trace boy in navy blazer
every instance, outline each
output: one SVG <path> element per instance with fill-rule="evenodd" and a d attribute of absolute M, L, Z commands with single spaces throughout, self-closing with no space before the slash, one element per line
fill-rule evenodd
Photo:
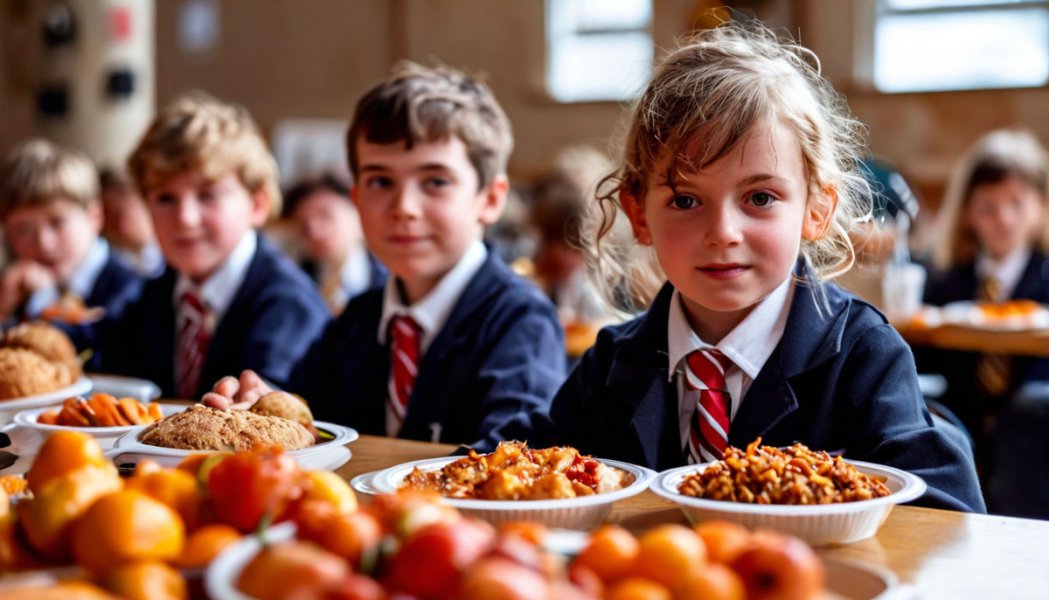
<path fill-rule="evenodd" d="M 348 152 L 355 182 L 352 192 L 369 249 L 386 265 L 391 275 L 383 288 L 355 297 L 294 370 L 289 388 L 307 398 L 316 417 L 349 425 L 365 433 L 470 445 L 480 451 L 491 450 L 500 439 L 530 439 L 534 419 L 545 412 L 564 375 L 563 332 L 552 304 L 538 289 L 511 273 L 482 241 L 484 227 L 497 221 L 504 207 L 508 189 L 505 167 L 512 143 L 509 121 L 485 85 L 455 70 L 404 64 L 359 101 L 347 136 Z M 266 387 L 251 373 L 221 381 L 204 401 L 217 406 L 249 405 Z"/>
<path fill-rule="evenodd" d="M 0 215 L 6 240 L 13 253 L 13 261 L 0 278 L 0 315 L 4 320 L 35 318 L 77 322 L 98 314 L 119 315 L 125 305 L 137 295 L 144 280 L 116 256 L 105 240 L 99 237 L 102 225 L 102 213 L 97 172 L 91 161 L 81 153 L 37 138 L 22 144 L 12 152 L 4 168 L 0 198 Z"/>
<path fill-rule="evenodd" d="M 279 214 L 280 196 L 277 186 L 276 165 L 248 112 L 200 93 L 191 93 L 176 99 L 159 113 L 129 159 L 129 170 L 150 209 L 159 244 L 169 266 L 164 273 L 146 284 L 139 299 L 128 307 L 122 316 L 70 331 L 77 346 L 91 348 L 101 359 L 100 371 L 146 378 L 157 383 L 166 397 L 196 398 L 209 389 L 211 381 L 250 368 L 273 380 L 286 380 L 292 366 L 324 328 L 329 314 L 314 286 L 300 269 L 256 232 L 272 215 Z"/>

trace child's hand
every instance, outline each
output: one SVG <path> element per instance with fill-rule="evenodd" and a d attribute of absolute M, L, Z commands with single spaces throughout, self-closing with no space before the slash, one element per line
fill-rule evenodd
<path fill-rule="evenodd" d="M 245 410 L 250 408 L 260 397 L 273 391 L 267 383 L 252 370 L 244 370 L 239 379 L 229 376 L 222 378 L 213 386 L 213 390 L 204 395 L 201 402 L 205 405 L 224 410 Z"/>
<path fill-rule="evenodd" d="M 0 314 L 9 315 L 35 291 L 42 288 L 56 285 L 56 279 L 50 270 L 36 262 L 25 260 L 20 260 L 11 264 L 4 272 L 0 280 Z"/>

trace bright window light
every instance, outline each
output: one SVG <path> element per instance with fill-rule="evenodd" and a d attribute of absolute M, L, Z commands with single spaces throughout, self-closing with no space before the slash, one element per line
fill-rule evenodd
<path fill-rule="evenodd" d="M 1043 86 L 1049 81 L 1049 3 L 1013 2 L 981 2 L 981 10 L 888 11 L 878 18 L 874 38 L 874 82 L 879 90 L 887 92 L 939 91 Z M 924 8 L 929 5 L 973 5 L 972 1 L 935 2 L 931 0 L 886 0 L 886 6 Z M 1026 4 L 1018 9 L 1004 6 Z M 988 9 L 987 4 L 1004 5 Z"/>
<path fill-rule="evenodd" d="M 651 20 L 651 0 L 547 0 L 547 84 L 550 94 L 559 102 L 602 101 L 620 101 L 634 97 L 643 87 L 650 73 L 654 49 L 649 27 Z"/>

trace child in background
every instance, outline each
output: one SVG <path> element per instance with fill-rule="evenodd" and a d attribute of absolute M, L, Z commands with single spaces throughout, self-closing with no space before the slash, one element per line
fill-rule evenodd
<path fill-rule="evenodd" d="M 509 186 L 505 172 L 512 141 L 509 121 L 488 88 L 479 81 L 449 68 L 427 68 L 407 63 L 366 94 L 357 105 L 347 137 L 348 155 L 355 184 L 352 192 L 367 244 L 392 274 L 383 288 L 355 297 L 295 369 L 290 389 L 308 400 L 316 418 L 346 424 L 366 433 L 438 442 L 466 443 L 480 451 L 490 451 L 500 439 L 530 439 L 536 414 L 544 414 L 565 373 L 563 334 L 552 304 L 536 287 L 511 272 L 482 240 L 485 227 L 495 222 L 504 208 Z M 268 388 L 251 372 L 219 381 L 204 401 L 218 407 L 247 406 Z"/>
<path fill-rule="evenodd" d="M 744 447 L 760 436 L 765 445 L 784 446 L 800 441 L 813 448 L 908 470 L 924 478 L 929 487 L 920 504 L 980 512 L 984 507 L 971 459 L 935 425 L 924 407 L 911 354 L 897 333 L 874 308 L 823 280 L 847 269 L 854 255 L 847 231 L 852 221 L 869 210 L 869 188 L 859 169 L 861 128 L 813 64 L 811 52 L 781 40 L 759 25 L 730 24 L 698 33 L 664 59 L 634 109 L 622 165 L 601 201 L 609 215 L 617 199 L 631 221 L 638 248 L 652 248 L 668 281 L 645 314 L 626 324 L 605 328 L 555 398 L 551 410 L 556 443 L 574 445 L 584 452 L 661 469 L 720 458 L 726 446 Z M 630 276 L 630 263 L 620 270 Z"/>
<path fill-rule="evenodd" d="M 102 233 L 112 246 L 115 253 L 128 263 L 140 274 L 146 277 L 155 277 L 163 272 L 165 265 L 163 255 L 156 241 L 148 209 L 129 178 L 121 171 L 111 168 L 105 168 L 100 171 L 99 178 L 103 211 L 104 215 Z"/>
<path fill-rule="evenodd" d="M 119 315 L 125 305 L 138 295 L 142 281 L 129 266 L 117 258 L 105 240 L 99 237 L 103 217 L 99 197 L 98 175 L 92 162 L 83 154 L 38 138 L 22 144 L 12 152 L 4 168 L 0 196 L 0 216 L 13 261 L 0 278 L 0 314 L 4 320 L 42 317 L 73 322 L 94 318 L 102 314 Z"/>
<path fill-rule="evenodd" d="M 303 269 L 317 284 L 322 296 L 334 314 L 340 313 L 349 299 L 369 289 L 380 286 L 385 282 L 386 270 L 368 251 L 361 230 L 359 215 L 350 198 L 348 185 L 333 176 L 327 175 L 319 178 L 303 180 L 292 187 L 285 195 L 285 217 L 293 223 L 304 251 Z"/>
<path fill-rule="evenodd" d="M 958 164 L 949 181 L 939 217 L 940 235 L 933 250 L 934 268 L 926 285 L 924 301 L 935 306 L 958 301 L 1002 301 L 1021 298 L 1047 304 L 1049 297 L 1049 155 L 1030 131 L 997 129 L 978 140 Z M 1028 357 L 928 349 L 916 353 L 921 371 L 943 374 L 949 383 L 942 401 L 959 415 L 975 439 L 978 461 L 985 456 L 985 436 L 994 416 L 1022 384 L 1033 379 L 1049 379 L 1049 360 Z"/>
<path fill-rule="evenodd" d="M 291 367 L 325 326 L 330 314 L 309 279 L 293 262 L 270 245 L 255 231 L 280 210 L 276 165 L 248 112 L 238 106 L 226 104 L 200 92 L 178 97 L 160 111 L 129 159 L 129 171 L 149 208 L 160 247 L 169 266 L 162 275 L 147 282 L 138 301 L 130 305 L 122 317 L 70 331 L 79 347 L 92 347 L 101 357 L 100 371 L 146 378 L 157 384 L 165 397 L 196 398 L 224 375 L 250 369 L 279 382 L 287 378 Z"/>

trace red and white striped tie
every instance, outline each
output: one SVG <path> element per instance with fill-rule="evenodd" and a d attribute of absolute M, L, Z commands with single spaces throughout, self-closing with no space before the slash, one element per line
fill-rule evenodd
<path fill-rule="evenodd" d="M 726 388 L 725 375 L 732 362 L 720 352 L 713 349 L 695 350 L 687 356 L 685 373 L 689 399 L 695 397 L 696 407 L 690 422 L 689 441 L 687 447 L 687 460 L 691 464 L 721 459 L 727 446 L 730 420 L 730 396 Z"/>
<path fill-rule="evenodd" d="M 177 337 L 176 368 L 176 380 L 178 397 L 186 400 L 195 398 L 200 382 L 200 378 L 210 339 L 206 324 L 207 309 L 199 296 L 192 291 L 187 291 L 180 299 L 179 317 L 181 321 Z"/>
<path fill-rule="evenodd" d="M 394 430 L 399 431 L 404 421 L 417 372 L 417 367 L 419 356 L 419 339 L 421 328 L 410 316 L 397 316 L 392 319 L 390 332 L 392 340 L 391 347 L 391 372 L 388 387 L 388 404 L 395 422 Z"/>

